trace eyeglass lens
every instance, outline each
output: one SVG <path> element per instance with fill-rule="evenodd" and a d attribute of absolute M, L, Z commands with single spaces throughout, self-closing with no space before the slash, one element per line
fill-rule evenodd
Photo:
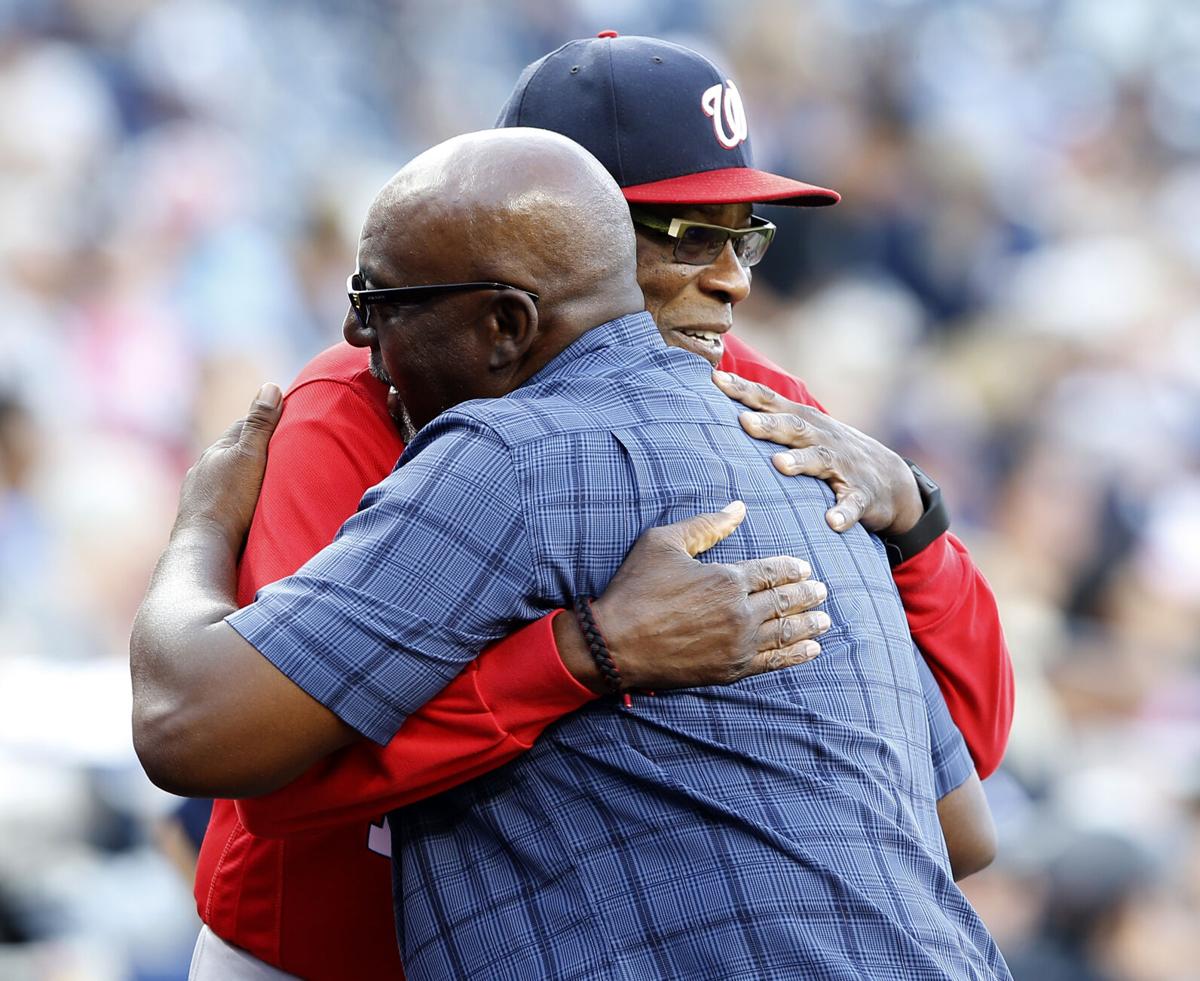
<path fill-rule="evenodd" d="M 364 330 L 369 329 L 369 306 L 351 295 L 351 307 L 360 325 Z M 357 272 L 351 276 L 349 283 L 349 290 L 353 292 L 362 291 L 365 287 L 363 277 Z"/>
<path fill-rule="evenodd" d="M 769 237 L 764 231 L 753 229 L 742 235 L 732 236 L 725 230 L 700 227 L 688 227 L 678 239 L 674 250 L 676 259 L 682 262 L 693 264 L 706 264 L 715 260 L 720 254 L 728 240 L 732 237 L 734 253 L 744 267 L 754 266 L 762 257 L 769 242 Z"/>

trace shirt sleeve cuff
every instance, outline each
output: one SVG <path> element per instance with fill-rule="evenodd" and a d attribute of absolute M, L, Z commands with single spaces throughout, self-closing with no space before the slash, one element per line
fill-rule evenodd
<path fill-rule="evenodd" d="M 597 696 L 573 677 L 563 664 L 554 639 L 553 620 L 561 611 L 556 611 L 528 625 L 484 652 L 477 663 L 478 670 L 476 681 L 478 692 L 492 710 L 496 723 L 514 738 L 531 746 L 547 725 L 594 700 Z"/>
<path fill-rule="evenodd" d="M 960 739 L 956 739 L 952 747 L 941 747 L 941 759 L 935 769 L 935 790 L 938 801 L 959 787 L 977 770 L 964 742 Z"/>
<path fill-rule="evenodd" d="M 365 737 L 384 746 L 400 728 L 406 716 L 365 686 L 345 683 L 352 670 L 345 666 L 306 656 L 306 646 L 293 635 L 286 635 L 279 628 L 279 618 L 268 610 L 269 602 L 256 602 L 227 616 L 224 620 L 265 658 L 291 681 Z"/>

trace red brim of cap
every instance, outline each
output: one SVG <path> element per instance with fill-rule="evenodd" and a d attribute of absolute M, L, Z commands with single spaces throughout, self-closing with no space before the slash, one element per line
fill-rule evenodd
<path fill-rule="evenodd" d="M 762 203 L 811 207 L 832 205 L 841 201 L 837 191 L 804 183 L 750 168 L 725 168 L 621 188 L 627 201 L 642 204 L 717 204 Z"/>

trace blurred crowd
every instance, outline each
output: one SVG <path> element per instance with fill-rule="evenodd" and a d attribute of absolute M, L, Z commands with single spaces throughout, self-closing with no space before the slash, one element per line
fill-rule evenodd
<path fill-rule="evenodd" d="M 0 976 L 7 978 L 183 978 L 196 924 L 170 815 L 178 802 L 148 786 L 131 752 L 125 648 L 130 620 L 173 517 L 177 485 L 192 457 L 242 411 L 263 379 L 287 382 L 309 356 L 338 339 L 359 223 L 373 191 L 410 155 L 455 133 L 489 126 L 522 66 L 566 40 L 608 28 L 677 39 L 728 66 L 745 99 L 757 163 L 843 192 L 836 209 L 765 209 L 781 229 L 736 320 L 743 335 L 803 379 L 833 413 L 919 461 L 945 488 L 955 524 L 997 591 L 1018 676 L 1017 718 L 1005 767 L 986 784 L 1002 839 L 996 866 L 964 883 L 1020 979 L 1200 979 L 1200 7 L 1190 0 L 692 0 L 646 4 L 627 0 L 343 0 L 0 0 Z"/>

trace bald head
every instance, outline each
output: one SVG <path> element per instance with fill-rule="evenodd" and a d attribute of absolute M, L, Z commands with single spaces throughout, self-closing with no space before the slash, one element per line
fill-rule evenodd
<path fill-rule="evenodd" d="M 625 201 L 612 177 L 594 157 L 568 138 L 545 130 L 515 128 L 471 133 L 448 140 L 419 155 L 392 178 L 371 204 L 359 247 L 364 270 L 397 285 L 470 280 L 505 281 L 539 293 L 542 319 L 591 320 L 587 326 L 642 308 L 641 295 L 636 282 L 636 242 Z"/>
<path fill-rule="evenodd" d="M 484 283 L 484 288 L 435 294 L 412 305 L 382 303 L 346 320 L 345 335 L 352 344 L 372 347 L 372 370 L 395 389 L 391 403 L 406 436 L 450 407 L 468 399 L 495 397 L 512 392 L 589 328 L 645 308 L 636 276 L 636 241 L 627 207 L 616 183 L 594 157 L 568 138 L 543 130 L 513 128 L 469 134 L 449 140 L 418 156 L 389 181 L 372 202 L 359 243 L 359 272 L 368 289 L 459 283 Z M 497 282 L 517 289 L 487 288 Z"/>

